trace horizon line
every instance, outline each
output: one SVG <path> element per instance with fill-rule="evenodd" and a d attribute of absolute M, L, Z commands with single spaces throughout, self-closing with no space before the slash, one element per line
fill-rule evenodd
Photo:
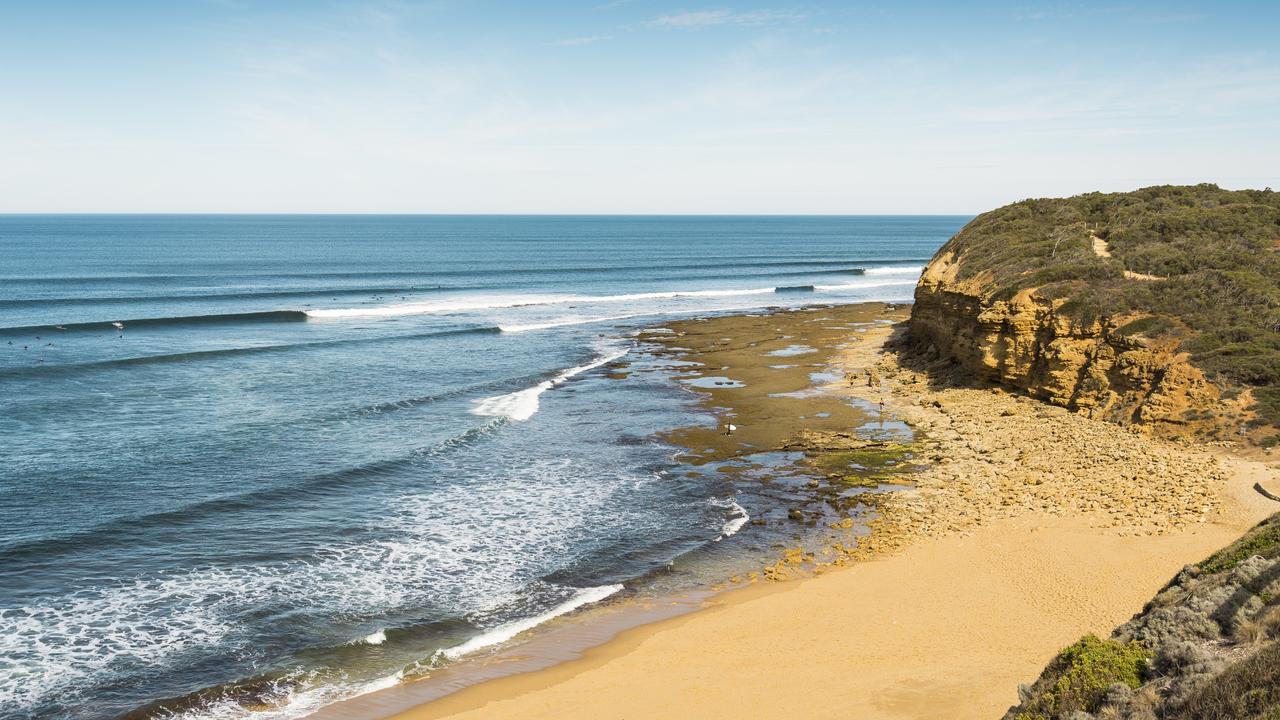
<path fill-rule="evenodd" d="M 681 212 L 666 213 L 656 212 L 580 213 L 570 212 L 432 212 L 408 211 L 260 211 L 246 212 L 224 211 L 68 211 L 64 212 L 16 211 L 0 211 L 0 217 L 77 216 L 129 216 L 134 217 L 217 216 L 333 216 L 464 217 L 712 217 L 749 217 L 772 218 L 799 217 L 956 217 L 975 216 L 981 213 L 969 212 L 900 213 L 882 212 L 838 213 L 736 213 L 714 212 L 699 213 Z"/>

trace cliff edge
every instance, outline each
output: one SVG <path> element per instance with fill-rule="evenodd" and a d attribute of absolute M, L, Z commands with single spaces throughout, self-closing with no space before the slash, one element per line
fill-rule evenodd
<path fill-rule="evenodd" d="M 956 366 L 968 378 L 996 383 L 1077 412 L 1123 424 L 1137 424 L 1163 435 L 1278 443 L 1280 419 L 1280 194 L 1267 190 L 1226 191 L 1214 185 L 1152 187 L 1129 193 L 1093 193 L 1070 198 L 1025 200 L 978 216 L 942 247 L 927 266 L 917 286 L 908 336 L 912 348 L 925 358 Z"/>

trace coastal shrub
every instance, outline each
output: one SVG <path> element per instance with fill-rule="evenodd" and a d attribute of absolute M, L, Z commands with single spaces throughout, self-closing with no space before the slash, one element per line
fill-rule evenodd
<path fill-rule="evenodd" d="M 1268 424 L 1280 427 L 1280 386 L 1269 386 L 1262 388 L 1256 388 L 1253 393 L 1255 401 L 1254 409 L 1258 416 Z M 1273 435 L 1271 444 L 1274 445 L 1276 441 L 1280 441 L 1280 436 Z"/>
<path fill-rule="evenodd" d="M 1081 324 L 1090 324 L 1104 318 L 1106 313 L 1105 308 L 1105 300 L 1101 295 L 1090 288 L 1086 288 L 1073 293 L 1070 299 L 1058 306 L 1057 312 Z"/>
<path fill-rule="evenodd" d="M 1117 331 L 1120 335 L 1127 336 L 1140 334 L 1152 337 L 1156 337 L 1170 333 L 1176 327 L 1176 323 L 1167 316 L 1149 316 L 1134 320 L 1120 327 Z"/>
<path fill-rule="evenodd" d="M 1049 300 L 1054 300 L 1068 298 L 1078 289 L 1079 283 L 1056 283 L 1041 287 L 1036 294 L 1040 297 Z"/>
<path fill-rule="evenodd" d="M 1208 651 L 1203 637 L 1199 640 L 1184 640 L 1172 641 L 1160 646 L 1156 656 L 1151 663 L 1156 675 L 1169 677 L 1208 676 L 1221 671 L 1224 662 L 1216 655 Z M 1211 634 L 1216 639 L 1216 631 Z"/>
<path fill-rule="evenodd" d="M 1202 608 L 1193 609 L 1184 605 L 1157 608 L 1140 619 L 1133 630 L 1131 637 L 1148 647 L 1165 648 L 1177 643 L 1215 640 L 1219 637 L 1221 629 L 1216 621 L 1209 617 L 1208 611 Z"/>
<path fill-rule="evenodd" d="M 1057 264 L 1035 271 L 1031 276 L 1030 285 L 1042 285 L 1071 280 L 1112 280 L 1123 276 L 1123 268 L 1114 262 L 1102 260 L 1095 260 L 1082 263 L 1062 264 Z"/>
<path fill-rule="evenodd" d="M 1280 637 L 1280 607 L 1272 606 L 1259 615 L 1258 621 L 1268 636 L 1274 639 Z M 1271 598 L 1264 601 L 1267 602 L 1272 602 Z"/>
<path fill-rule="evenodd" d="M 1031 697 L 1023 704 L 1019 718 L 1046 718 L 1052 720 L 1064 718 L 1077 711 L 1094 712 L 1106 697 L 1112 685 L 1119 683 L 1134 689 L 1141 686 L 1150 651 L 1136 642 L 1123 643 L 1113 640 L 1102 640 L 1091 633 L 1062 651 L 1047 668 Z"/>
<path fill-rule="evenodd" d="M 1174 713 L 1166 713 L 1165 717 L 1180 720 L 1220 720 L 1226 718 L 1237 718 L 1244 720 L 1276 717 L 1280 709 L 1280 643 L 1273 642 L 1246 658 L 1233 664 L 1210 682 L 1202 683 Z"/>
<path fill-rule="evenodd" d="M 1233 632 L 1232 639 L 1237 645 L 1254 645 L 1266 639 L 1267 633 L 1265 628 L 1260 622 L 1253 620 L 1243 620 L 1237 626 Z"/>
<path fill-rule="evenodd" d="M 1233 569 L 1243 561 L 1256 555 L 1269 559 L 1280 555 L 1280 512 L 1260 523 L 1239 539 L 1211 556 L 1198 566 L 1204 573 L 1216 573 Z"/>

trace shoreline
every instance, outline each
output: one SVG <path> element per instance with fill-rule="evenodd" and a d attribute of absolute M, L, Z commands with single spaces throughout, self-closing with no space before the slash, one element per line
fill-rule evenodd
<path fill-rule="evenodd" d="M 835 544 L 802 560 L 802 579 L 779 583 L 753 583 L 682 608 L 680 615 L 622 629 L 551 666 L 487 680 L 393 716 L 402 720 L 454 717 L 617 717 L 620 707 L 644 717 L 683 713 L 715 718 L 756 714 L 803 716 L 855 711 L 858 718 L 995 717 L 1016 702 L 1017 683 L 1031 681 L 1051 656 L 1086 632 L 1106 634 L 1135 611 L 1183 565 L 1202 558 L 1275 509 L 1250 488 L 1268 470 L 1258 463 L 1178 446 L 989 389 L 926 389 L 914 372 L 896 365 L 882 349 L 892 330 L 887 328 L 852 339 L 841 360 L 846 371 L 842 391 L 865 402 L 885 400 L 887 411 L 926 431 L 936 452 L 913 490 L 885 494 L 871 535 L 855 548 Z M 1046 498 L 1018 477 L 1012 482 L 970 447 L 982 427 L 1002 419 L 1038 434 L 1052 428 L 1094 431 L 1088 442 L 1116 442 L 1123 452 L 1174 468 L 1180 484 L 1173 503 L 1114 495 L 1108 483 L 1072 484 L 1098 473 L 1092 466 L 1053 481 L 1066 491 Z M 1204 472 L 1221 461 L 1230 471 Z M 1008 458 L 1014 466 L 1028 464 L 1024 456 Z M 973 482 L 955 482 L 969 472 Z M 1073 459 L 1068 451 L 1053 460 Z"/>
<path fill-rule="evenodd" d="M 1017 701 L 1017 684 L 1032 681 L 1049 658 L 1088 631 L 1108 635 L 1183 566 L 1177 555 L 1203 555 L 1237 537 L 1237 527 L 1216 525 L 1187 536 L 1110 537 L 1102 544 L 1088 528 L 1036 524 L 1036 517 L 988 525 L 966 538 L 957 535 L 923 541 L 890 558 L 869 560 L 821 576 L 746 586 L 721 594 L 696 611 L 630 628 L 570 659 L 547 668 L 490 680 L 391 716 L 399 720 L 597 717 L 825 717 L 841 712 L 857 718 L 996 718 Z M 1044 559 L 1061 554 L 1069 549 L 1063 561 L 1034 567 L 1048 583 L 1040 592 L 1014 579 L 1029 556 Z M 1023 600 L 1003 608 L 998 623 L 982 608 L 1013 596 Z M 1075 587 L 1068 597 L 1078 610 L 1064 617 L 1062 591 Z M 947 593 L 938 593 L 940 585 L 962 580 Z M 1113 601 L 1122 595 L 1131 607 L 1120 609 Z M 1107 558 L 1086 574 L 1080 569 L 1100 559 Z M 972 646 L 969 652 L 954 653 L 957 646 Z"/>
<path fill-rule="evenodd" d="M 837 428 L 872 420 L 869 414 L 814 378 L 835 371 L 845 338 L 856 326 L 861 331 L 885 322 L 885 316 L 905 317 L 903 306 L 876 301 L 833 306 L 822 304 L 793 308 L 770 308 L 671 320 L 635 331 L 638 349 L 626 358 L 611 358 L 605 369 L 615 380 L 654 366 L 667 368 L 677 386 L 696 395 L 703 410 L 718 420 L 783 405 L 809 409 L 816 400 L 824 403 L 825 412 L 788 423 L 781 429 L 759 422 L 728 438 L 714 424 L 679 427 L 658 437 L 679 449 L 674 456 L 689 468 L 729 474 L 738 484 L 753 485 L 756 475 L 782 474 L 781 470 L 815 473 L 815 469 L 771 460 L 762 467 L 750 459 L 775 454 L 802 428 Z M 812 483 L 791 489 L 785 499 L 769 498 L 773 522 L 764 521 L 757 496 L 750 516 L 733 495 L 726 502 L 743 515 L 728 522 L 718 544 L 747 529 L 751 546 L 772 545 L 768 551 L 731 550 L 729 561 L 706 558 L 707 547 L 677 559 L 684 572 L 705 575 L 695 586 L 655 589 L 653 575 L 627 581 L 626 592 L 590 603 L 519 633 L 518 639 L 419 676 L 326 705 L 305 716 L 317 720 L 383 717 L 442 699 L 465 688 L 519 674 L 544 671 L 575 660 L 635 629 L 717 605 L 721 596 L 766 579 L 777 580 L 813 571 L 799 567 L 835 538 L 848 542 L 853 534 L 867 532 L 866 521 L 838 526 L 825 521 L 789 522 L 788 511 L 800 502 L 829 502 L 831 497 L 812 493 Z M 775 359 L 770 349 L 784 350 L 794 345 L 768 329 L 779 322 L 790 332 L 804 331 L 798 342 L 813 343 L 796 358 L 788 352 Z M 713 382 L 732 366 L 735 383 Z M 833 311 L 844 324 L 831 327 Z M 724 348 L 726 332 L 737 341 Z M 828 326 L 819 333 L 804 329 Z"/>

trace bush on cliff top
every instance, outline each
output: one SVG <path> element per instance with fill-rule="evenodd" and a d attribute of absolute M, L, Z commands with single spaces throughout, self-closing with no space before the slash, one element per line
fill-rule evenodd
<path fill-rule="evenodd" d="M 1016 720 L 1054 720 L 1064 718 L 1077 711 L 1095 711 L 1113 684 L 1121 683 L 1131 688 L 1140 687 L 1150 652 L 1137 642 L 1123 643 L 1113 640 L 1102 640 L 1091 633 L 1062 651 L 1046 669 L 1037 683 L 1032 696 L 1015 717 Z"/>
<path fill-rule="evenodd" d="M 960 279 L 983 278 L 991 299 L 1007 299 L 1021 289 L 1034 288 L 1043 297 L 1061 300 L 1060 311 L 1082 322 L 1128 314 L 1174 317 L 1191 331 L 1183 347 L 1211 379 L 1225 387 L 1254 386 L 1255 410 L 1264 422 L 1280 426 L 1280 194 L 1267 190 L 1228 191 L 1210 184 L 1191 186 L 1158 186 L 1127 193 L 1091 193 L 1070 198 L 1025 200 L 976 217 L 942 248 L 961 257 Z M 1108 243 L 1111 257 L 1101 257 L 1093 251 L 1094 236 Z M 1163 278 L 1155 281 L 1125 278 L 1125 271 Z"/>

